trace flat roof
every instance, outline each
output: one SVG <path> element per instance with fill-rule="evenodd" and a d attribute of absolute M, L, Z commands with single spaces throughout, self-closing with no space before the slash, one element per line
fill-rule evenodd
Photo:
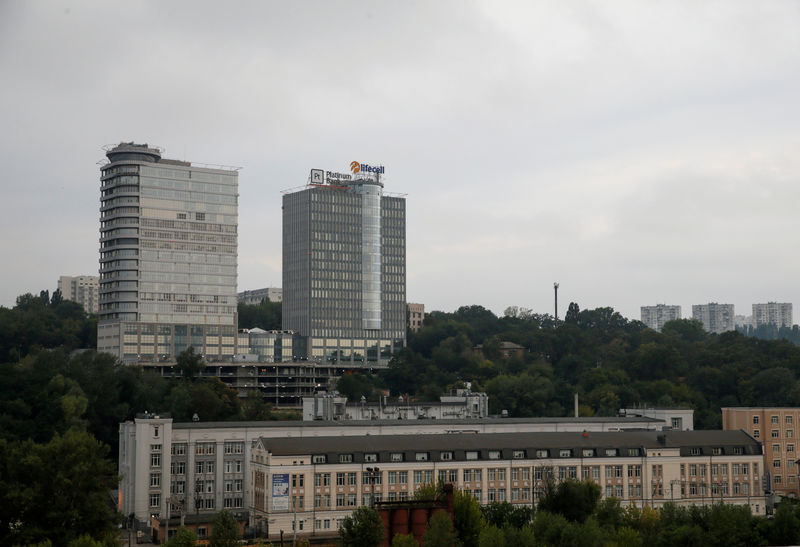
<path fill-rule="evenodd" d="M 214 428 L 272 428 L 295 427 L 305 428 L 318 427 L 329 427 L 333 428 L 402 425 L 406 426 L 433 425 L 452 425 L 456 426 L 514 424 L 591 424 L 606 423 L 623 425 L 628 424 L 632 425 L 644 423 L 663 424 L 663 420 L 647 417 L 615 417 L 543 417 L 509 418 L 455 419 L 369 420 L 320 420 L 306 421 L 296 420 L 262 421 L 194 422 L 179 422 L 173 423 L 173 429 Z"/>
<path fill-rule="evenodd" d="M 539 449 L 628 448 L 651 448 L 718 447 L 749 446 L 753 448 L 747 452 L 760 454 L 760 443 L 742 431 L 724 430 L 698 430 L 694 431 L 677 431 L 579 432 L 537 432 L 458 434 L 430 434 L 417 436 L 403 435 L 368 435 L 343 438 L 338 436 L 324 437 L 259 438 L 262 445 L 274 455 L 283 456 L 318 453 L 339 453 L 382 452 L 484 450 L 490 449 L 505 450 L 523 449 L 534 450 Z"/>

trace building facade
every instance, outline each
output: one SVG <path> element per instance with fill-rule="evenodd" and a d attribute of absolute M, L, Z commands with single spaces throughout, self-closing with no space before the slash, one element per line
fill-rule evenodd
<path fill-rule="evenodd" d="M 416 333 L 423 326 L 425 310 L 424 304 L 418 303 L 407 303 L 408 317 L 408 328 Z"/>
<path fill-rule="evenodd" d="M 57 286 L 62 295 L 63 299 L 73 301 L 82 305 L 87 314 L 96 314 L 98 311 L 99 277 L 86 275 L 84 276 L 60 276 L 58 282 Z"/>
<path fill-rule="evenodd" d="M 283 293 L 282 288 L 272 287 L 264 288 L 239 292 L 237 296 L 238 302 L 250 305 L 257 305 L 265 300 L 271 302 L 282 302 L 282 297 Z"/>
<path fill-rule="evenodd" d="M 692 308 L 693 319 L 700 321 L 703 325 L 705 330 L 712 333 L 720 334 L 727 331 L 735 330 L 734 317 L 734 304 L 728 304 L 708 303 L 710 304 L 693 305 Z"/>
<path fill-rule="evenodd" d="M 757 328 L 762 325 L 771 325 L 777 327 L 787 327 L 791 328 L 793 324 L 793 311 L 791 303 L 785 303 L 768 302 L 768 303 L 752 304 L 752 322 L 754 327 Z"/>
<path fill-rule="evenodd" d="M 285 193 L 283 197 L 283 329 L 293 331 L 307 339 L 306 354 L 310 360 L 342 363 L 348 366 L 386 366 L 393 353 L 405 346 L 406 319 L 405 197 L 385 195 L 377 174 L 324 184 L 311 184 L 299 190 Z"/>
<path fill-rule="evenodd" d="M 660 332 L 667 321 L 681 319 L 681 306 L 677 305 L 671 305 L 659 304 L 654 306 L 643 306 L 640 308 L 641 312 L 641 321 L 647 326 L 652 329 Z"/>
<path fill-rule="evenodd" d="M 765 515 L 765 497 L 761 487 L 762 456 L 760 443 L 739 431 L 631 432 L 610 433 L 522 433 L 461 435 L 437 434 L 416 436 L 398 435 L 352 437 L 344 444 L 339 437 L 293 438 L 288 439 L 260 438 L 251 450 L 252 489 L 251 524 L 272 540 L 292 531 L 299 536 L 334 537 L 343 519 L 359 506 L 379 501 L 400 501 L 410 499 L 423 486 L 441 480 L 476 498 L 480 504 L 505 501 L 515 505 L 532 506 L 543 491 L 547 481 L 589 480 L 599 484 L 603 498 L 617 497 L 623 505 L 659 507 L 668 502 L 684 505 L 702 505 L 722 502 L 746 506 L 755 514 Z"/>
<path fill-rule="evenodd" d="M 742 430 L 763 443 L 764 449 L 763 462 L 764 474 L 769 486 L 768 490 L 777 494 L 792 497 L 800 496 L 800 473 L 798 449 L 800 445 L 794 435 L 794 431 L 800 431 L 800 407 L 722 407 L 722 422 L 724 430 Z"/>
<path fill-rule="evenodd" d="M 669 428 L 680 431 L 693 430 L 693 418 L 694 410 L 689 408 L 649 407 L 639 407 L 635 408 L 619 409 L 619 415 L 627 417 L 647 417 L 662 420 Z"/>
<path fill-rule="evenodd" d="M 209 516 L 227 507 L 240 516 L 247 512 L 253 498 L 251 453 L 253 443 L 262 437 L 281 439 L 336 436 L 341 444 L 348 444 L 350 438 L 369 437 L 378 442 L 385 435 L 402 435 L 409 439 L 420 436 L 450 434 L 453 439 L 480 434 L 500 433 L 509 434 L 537 432 L 599 432 L 637 430 L 659 431 L 667 424 L 653 418 L 633 417 L 465 419 L 427 420 L 411 419 L 327 421 L 203 422 L 174 423 L 169 416 L 148 414 L 119 425 L 119 511 L 126 515 L 133 513 L 143 525 L 154 515 L 166 516 L 170 496 L 182 504 L 186 513 Z M 246 374 L 241 380 L 243 385 L 251 386 L 259 378 Z M 178 516 L 181 507 L 174 505 L 171 515 Z M 348 437 L 347 443 L 342 443 L 342 437 Z"/>
<path fill-rule="evenodd" d="M 238 174 L 235 168 L 214 168 L 161 158 L 161 150 L 144 144 L 122 143 L 107 150 L 107 163 L 101 167 L 101 209 L 98 351 L 111 353 L 126 362 L 168 361 L 190 346 L 210 361 L 229 358 L 234 354 L 237 320 L 236 309 L 238 196 Z"/>

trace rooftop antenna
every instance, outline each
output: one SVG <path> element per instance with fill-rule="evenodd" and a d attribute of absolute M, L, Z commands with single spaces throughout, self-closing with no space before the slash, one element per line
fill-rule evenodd
<path fill-rule="evenodd" d="M 554 282 L 553 287 L 554 287 L 555 307 L 555 321 L 557 324 L 558 320 L 558 299 L 557 295 L 559 286 L 559 282 Z"/>

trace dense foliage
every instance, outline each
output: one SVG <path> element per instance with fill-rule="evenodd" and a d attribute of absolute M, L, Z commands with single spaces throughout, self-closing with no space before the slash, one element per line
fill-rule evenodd
<path fill-rule="evenodd" d="M 609 307 L 583 311 L 573 302 L 563 322 L 511 307 L 502 318 L 479 306 L 464 306 L 452 313 L 434 312 L 425 316 L 425 325 L 418 333 L 409 333 L 408 346 L 377 378 L 353 377 L 344 382 L 349 396 L 374 396 L 378 388 L 388 389 L 394 394 L 407 394 L 432 401 L 453 387 L 471 382 L 473 391 L 484 390 L 490 395 L 490 409 L 494 414 L 506 409 L 511 416 L 564 416 L 571 412 L 574 392 L 579 394 L 581 416 L 615 415 L 620 408 L 644 404 L 667 406 L 680 405 L 695 408 L 695 428 L 721 428 L 720 408 L 725 406 L 796 405 L 800 397 L 800 348 L 787 340 L 760 340 L 733 331 L 718 335 L 706 333 L 699 322 L 690 319 L 668 322 L 661 333 L 648 329 L 640 321 L 629 321 Z M 499 344 L 506 340 L 526 347 L 521 356 L 504 357 Z"/>
<path fill-rule="evenodd" d="M 243 329 L 258 328 L 265 330 L 280 330 L 282 327 L 282 302 L 271 302 L 265 299 L 259 304 L 249 304 L 239 303 L 237 308 L 238 314 L 238 326 Z"/>

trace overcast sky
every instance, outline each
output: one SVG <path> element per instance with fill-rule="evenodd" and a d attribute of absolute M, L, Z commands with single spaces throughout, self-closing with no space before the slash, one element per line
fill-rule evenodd
<path fill-rule="evenodd" d="M 499 313 L 512 304 L 552 314 L 553 282 L 559 281 L 560 316 L 572 300 L 585 309 L 608 305 L 637 320 L 641 304 L 682 304 L 684 317 L 691 317 L 691 303 L 735 303 L 737 313 L 750 315 L 753 302 L 800 302 L 800 183 L 800 1 L 645 2 L 347 1 L 230 2 L 1 0 L 0 5 L 0 305 L 12 306 L 17 294 L 55 288 L 59 275 L 98 274 L 99 170 L 103 145 L 131 140 L 165 147 L 165 157 L 239 167 L 239 290 L 281 285 L 281 191 L 305 184 L 311 167 L 346 172 L 350 161 L 386 165 L 386 191 L 407 194 L 408 300 L 446 311 L 477 303 Z"/>

